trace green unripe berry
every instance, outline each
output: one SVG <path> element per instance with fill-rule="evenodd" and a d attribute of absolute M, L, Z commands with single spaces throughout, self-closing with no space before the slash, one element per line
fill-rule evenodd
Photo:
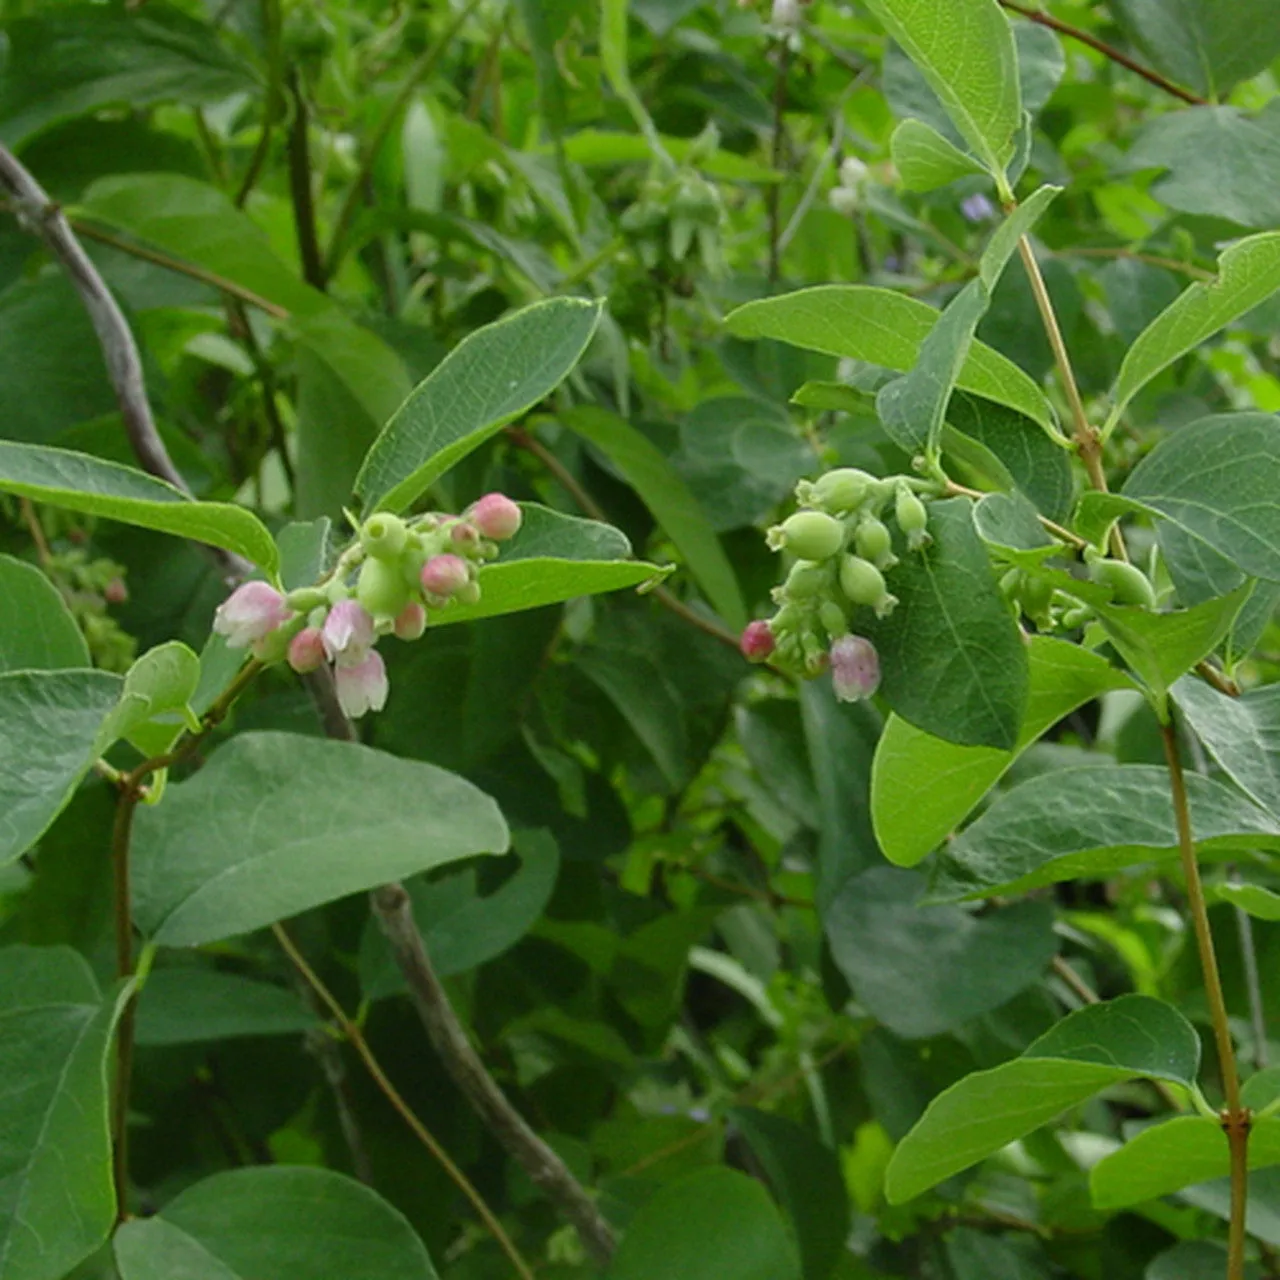
<path fill-rule="evenodd" d="M 328 597 L 324 589 L 315 587 L 302 587 L 289 592 L 285 598 L 287 606 L 297 613 L 308 613 L 328 602 Z"/>
<path fill-rule="evenodd" d="M 831 516 L 817 511 L 804 511 L 793 514 L 780 525 L 781 545 L 801 560 L 818 561 L 826 560 L 839 552 L 845 540 L 845 531 L 843 525 Z"/>
<path fill-rule="evenodd" d="M 898 488 L 895 500 L 895 517 L 900 528 L 906 536 L 909 548 L 916 550 L 928 544 L 931 540 L 927 532 L 928 515 L 926 504 L 904 484 Z"/>
<path fill-rule="evenodd" d="M 834 600 L 825 600 L 819 608 L 819 619 L 824 629 L 832 640 L 838 639 L 847 634 L 849 629 L 844 610 Z"/>
<path fill-rule="evenodd" d="M 799 561 L 793 566 L 786 580 L 786 596 L 790 599 L 809 599 L 821 592 L 828 581 L 828 575 L 823 567 L 808 561 Z"/>
<path fill-rule="evenodd" d="M 879 617 L 886 617 L 897 604 L 897 599 L 888 592 L 883 576 L 878 568 L 867 560 L 854 556 L 845 556 L 841 563 L 840 572 L 840 584 L 842 590 L 851 603 L 873 607 Z"/>
<path fill-rule="evenodd" d="M 399 564 L 371 557 L 361 567 L 356 590 L 356 597 L 365 610 L 375 618 L 397 616 L 409 602 L 410 593 L 401 573 Z"/>
<path fill-rule="evenodd" d="M 1000 578 L 999 587 L 1002 594 L 1008 599 L 1020 597 L 1024 584 L 1024 575 L 1022 570 L 1017 568 L 1011 568 Z"/>
<path fill-rule="evenodd" d="M 386 512 L 378 512 L 366 521 L 360 531 L 360 542 L 367 555 L 384 560 L 395 560 L 404 550 L 408 537 L 408 531 L 401 518 Z"/>
<path fill-rule="evenodd" d="M 897 563 L 897 558 L 893 555 L 890 531 L 880 520 L 874 517 L 867 517 L 860 522 L 855 532 L 854 543 L 858 555 L 882 569 L 890 568 Z"/>
<path fill-rule="evenodd" d="M 1089 606 L 1081 604 L 1069 609 L 1062 614 L 1059 620 L 1061 626 L 1066 629 L 1075 629 L 1085 625 L 1093 616 L 1093 611 Z"/>
<path fill-rule="evenodd" d="M 839 468 L 822 475 L 808 490 L 808 500 L 815 505 L 836 513 L 851 512 L 860 506 L 872 493 L 877 483 L 876 478 L 864 471 L 854 468 Z"/>
<path fill-rule="evenodd" d="M 1047 616 L 1054 594 L 1055 589 L 1052 583 L 1029 572 L 1025 577 L 1021 595 L 1024 612 L 1033 619 L 1041 619 Z"/>
<path fill-rule="evenodd" d="M 1115 602 L 1121 605 L 1133 605 L 1154 608 L 1156 603 L 1154 590 L 1150 581 L 1137 567 L 1127 562 L 1108 559 L 1099 559 L 1091 563 L 1088 570 L 1089 576 L 1092 581 L 1109 589 Z"/>

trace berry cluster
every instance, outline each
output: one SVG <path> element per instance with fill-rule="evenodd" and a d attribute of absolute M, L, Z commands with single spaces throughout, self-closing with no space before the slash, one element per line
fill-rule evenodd
<path fill-rule="evenodd" d="M 870 640 L 850 633 L 850 615 L 855 606 L 870 607 L 880 619 L 888 616 L 899 602 L 887 589 L 883 572 L 898 563 L 890 530 L 881 517 L 889 503 L 909 551 L 918 551 L 929 543 L 927 506 L 917 491 L 931 484 L 903 476 L 878 479 L 861 470 L 842 467 L 796 487 L 796 496 L 802 508 L 766 533 L 768 546 L 796 557 L 784 582 L 771 593 L 779 608 L 770 620 L 752 622 L 742 635 L 741 650 L 751 661 L 767 661 L 794 674 L 813 677 L 830 667 L 837 697 L 846 702 L 871 697 L 880 682 L 878 656 Z"/>
<path fill-rule="evenodd" d="M 333 663 L 338 700 L 345 714 L 353 718 L 383 707 L 389 690 L 385 665 L 375 646 L 388 633 L 408 642 L 422 637 L 432 611 L 442 610 L 455 601 L 474 605 L 480 598 L 478 567 L 498 554 L 497 543 L 513 537 L 523 520 L 519 506 L 501 493 L 491 493 L 478 500 L 460 517 L 431 512 L 405 521 L 389 513 L 377 513 L 365 521 L 356 540 L 341 556 L 326 582 L 283 594 L 263 581 L 242 584 L 217 610 L 213 627 L 232 648 L 249 648 L 262 663 L 286 661 L 298 673 L 312 672 L 327 662 Z"/>

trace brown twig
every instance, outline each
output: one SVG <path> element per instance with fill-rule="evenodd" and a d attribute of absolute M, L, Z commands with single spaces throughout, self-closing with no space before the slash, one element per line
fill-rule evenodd
<path fill-rule="evenodd" d="M 63 267 L 86 308 L 96 332 L 132 450 L 143 468 L 189 496 L 190 489 L 173 463 L 160 436 L 151 411 L 139 351 L 125 317 L 58 206 L 21 162 L 6 148 L 0 144 L 0 185 L 9 191 L 21 226 L 39 236 Z M 220 548 L 207 548 L 226 574 L 242 574 L 248 567 L 243 559 Z"/>
<path fill-rule="evenodd" d="M 287 139 L 288 173 L 294 224 L 303 278 L 312 287 L 323 290 L 327 281 L 319 245 L 313 195 L 309 145 L 309 114 L 303 94 L 300 78 L 295 69 L 288 73 L 288 89 L 293 109 Z"/>
<path fill-rule="evenodd" d="M 785 35 L 776 42 L 776 64 L 773 103 L 773 130 L 771 156 L 771 165 L 776 172 L 781 170 L 785 147 L 784 115 L 786 103 L 787 78 L 790 64 L 790 43 Z M 769 232 L 768 282 L 771 289 L 777 284 L 780 271 L 781 248 L 781 181 L 770 184 L 767 193 Z"/>
<path fill-rule="evenodd" d="M 287 320 L 291 316 L 288 310 L 230 279 L 204 268 L 102 230 L 83 218 L 69 216 L 68 223 L 78 235 L 110 246 L 139 259 L 207 284 L 232 298 L 251 305 L 278 320 Z"/>
<path fill-rule="evenodd" d="M 1086 45 L 1182 101 L 1195 105 L 1208 105 L 1207 100 L 1187 89 L 1169 80 L 1158 72 L 1141 64 L 1120 50 L 1088 32 L 1073 26 L 1045 12 L 1011 0 L 999 0 L 1003 7 L 1024 17 L 1031 21 Z"/>
<path fill-rule="evenodd" d="M 1100 1003 L 1100 996 L 1081 977 L 1072 966 L 1059 955 L 1055 955 L 1051 966 L 1054 972 L 1085 1004 L 1095 1004 Z"/>
<path fill-rule="evenodd" d="M 343 1035 L 357 1052 L 376 1085 L 418 1139 L 442 1166 L 450 1178 L 472 1204 L 523 1280 L 534 1280 L 534 1274 L 492 1210 L 475 1187 L 422 1122 L 392 1083 L 369 1046 L 360 1028 L 351 1020 L 333 994 L 315 972 L 282 926 L 277 923 L 271 926 L 277 941 L 314 995 L 332 1015 Z"/>
<path fill-rule="evenodd" d="M 561 1159 L 527 1123 L 502 1092 L 475 1051 L 434 970 L 413 917 L 409 895 L 402 885 L 389 883 L 371 893 L 375 914 L 409 987 L 410 998 L 431 1041 L 454 1082 L 494 1136 L 577 1231 L 589 1253 L 602 1265 L 607 1265 L 616 1247 L 614 1233 L 594 1202 Z"/>

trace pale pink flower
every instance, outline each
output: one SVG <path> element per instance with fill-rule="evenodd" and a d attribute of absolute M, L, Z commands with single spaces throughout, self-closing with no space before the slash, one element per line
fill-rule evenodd
<path fill-rule="evenodd" d="M 880 682 L 880 665 L 877 651 L 870 640 L 856 635 L 845 635 L 831 645 L 830 658 L 834 691 L 839 701 L 854 702 L 870 698 L 876 691 Z"/>
<path fill-rule="evenodd" d="M 480 543 L 480 532 L 474 525 L 465 520 L 461 520 L 451 526 L 449 532 L 450 540 L 460 549 L 466 551 L 475 549 Z"/>
<path fill-rule="evenodd" d="M 757 620 L 748 624 L 740 637 L 740 650 L 747 659 L 753 662 L 763 662 L 772 654 L 776 646 L 776 642 L 768 622 L 763 620 Z"/>
<path fill-rule="evenodd" d="M 323 646 L 327 657 L 339 666 L 354 666 L 363 662 L 375 640 L 374 624 L 371 616 L 356 600 L 346 599 L 335 604 L 325 619 L 322 631 Z"/>
<path fill-rule="evenodd" d="M 317 670 L 325 662 L 326 656 L 322 632 L 318 627 L 306 627 L 292 638 L 288 652 L 288 661 L 293 670 L 301 675 Z"/>
<path fill-rule="evenodd" d="M 394 624 L 394 634 L 401 640 L 412 641 L 420 638 L 425 630 L 427 622 L 426 610 L 419 602 L 409 602 L 396 618 Z"/>
<path fill-rule="evenodd" d="M 289 618 L 291 613 L 282 595 L 265 582 L 253 581 L 240 585 L 216 611 L 213 626 L 214 631 L 224 636 L 229 648 L 245 648 L 269 634 Z"/>
<path fill-rule="evenodd" d="M 377 650 L 369 650 L 361 662 L 354 664 L 338 665 L 335 670 L 336 694 L 342 710 L 348 718 L 356 719 L 368 712 L 382 710 L 388 696 L 389 686 L 385 665 Z"/>
<path fill-rule="evenodd" d="M 470 580 L 470 572 L 467 562 L 458 556 L 446 553 L 434 556 L 427 560 L 422 569 L 420 579 L 423 590 L 430 595 L 447 599 L 458 593 Z"/>
<path fill-rule="evenodd" d="M 516 503 L 502 493 L 492 492 L 482 497 L 470 507 L 467 513 L 469 520 L 483 536 L 496 541 L 501 541 L 511 538 L 521 527 L 522 511 Z"/>

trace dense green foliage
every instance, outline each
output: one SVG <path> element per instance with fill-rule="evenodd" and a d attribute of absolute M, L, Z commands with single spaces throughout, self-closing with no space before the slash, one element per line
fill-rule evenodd
<path fill-rule="evenodd" d="M 1280 22 L 1271 0 L 1051 0 L 1041 12 L 992 0 L 446 0 L 389 6 L 359 0 L 0 1 L 0 1280 L 1052 1280 L 1280 1277 L 1280 982 L 1280 630 Z M 119 399 L 129 333 L 146 383 Z M 100 275 L 123 316 L 84 306 Z"/>

